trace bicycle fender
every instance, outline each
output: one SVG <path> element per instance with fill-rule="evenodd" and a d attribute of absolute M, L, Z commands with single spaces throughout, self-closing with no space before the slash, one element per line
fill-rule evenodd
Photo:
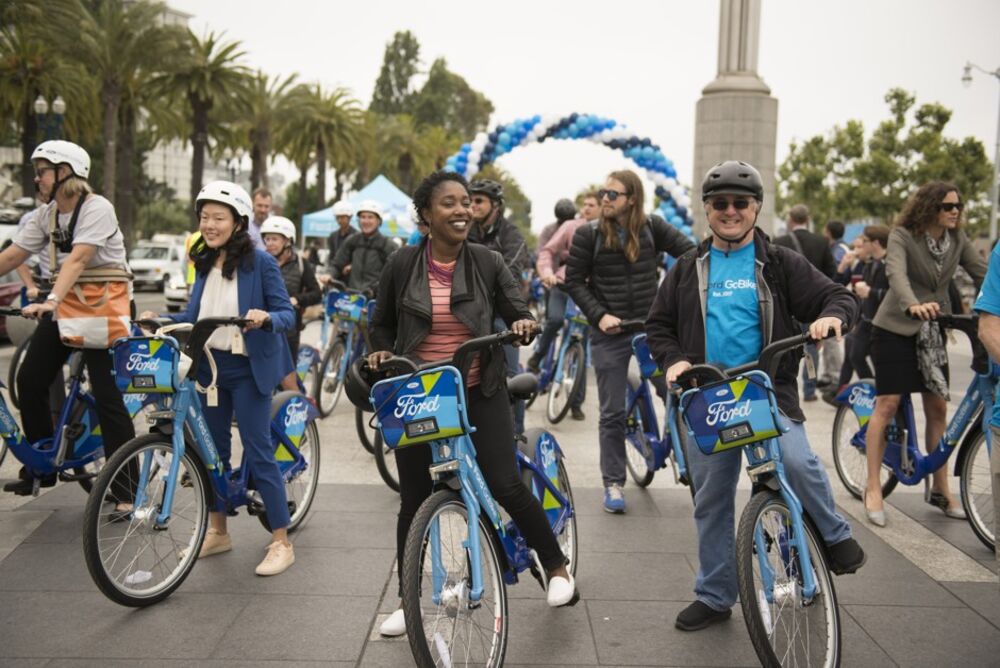
<path fill-rule="evenodd" d="M 874 379 L 863 379 L 844 388 L 836 397 L 838 403 L 849 405 L 858 419 L 860 426 L 864 427 L 868 422 L 874 410 L 876 393 Z"/>

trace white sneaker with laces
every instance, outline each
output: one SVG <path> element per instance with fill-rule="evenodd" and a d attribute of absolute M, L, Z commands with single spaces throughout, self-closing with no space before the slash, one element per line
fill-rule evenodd
<path fill-rule="evenodd" d="M 391 637 L 398 637 L 406 634 L 405 616 L 402 609 L 398 609 L 383 621 L 379 628 L 379 632 L 382 636 Z"/>
<path fill-rule="evenodd" d="M 575 585 L 575 580 L 571 573 L 568 580 L 561 576 L 555 576 L 550 579 L 548 583 L 547 594 L 547 602 L 550 607 L 560 607 L 575 604 L 579 597 Z"/>
<path fill-rule="evenodd" d="M 267 553 L 264 559 L 255 569 L 255 573 L 260 576 L 270 576 L 280 574 L 289 568 L 295 562 L 294 551 L 291 545 L 283 543 L 279 541 L 276 541 L 267 546 Z"/>

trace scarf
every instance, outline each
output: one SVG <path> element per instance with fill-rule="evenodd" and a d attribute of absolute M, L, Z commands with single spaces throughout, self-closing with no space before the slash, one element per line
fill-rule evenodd
<path fill-rule="evenodd" d="M 949 389 L 943 368 L 949 363 L 943 335 L 940 325 L 933 321 L 924 321 L 917 334 L 916 347 L 919 368 L 926 387 L 932 392 L 948 401 L 949 397 Z M 946 230 L 939 241 L 925 234 L 927 246 L 935 264 L 936 274 L 940 279 L 944 258 L 951 246 L 951 236 Z"/>

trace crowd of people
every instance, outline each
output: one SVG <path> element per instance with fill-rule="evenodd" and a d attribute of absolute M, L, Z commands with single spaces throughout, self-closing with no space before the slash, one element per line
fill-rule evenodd
<path fill-rule="evenodd" d="M 379 202 L 335 203 L 336 230 L 328 237 L 325 267 L 315 246 L 299 251 L 295 222 L 270 213 L 272 195 L 223 181 L 206 184 L 195 202 L 198 233 L 189 244 L 192 285 L 188 309 L 168 318 L 185 323 L 212 316 L 243 316 L 247 327 L 220 328 L 208 342 L 219 369 L 213 393 L 201 397 L 208 425 L 227 469 L 234 414 L 254 482 L 263 499 L 272 538 L 258 575 L 280 574 L 296 560 L 287 534 L 288 504 L 268 435 L 269 400 L 276 387 L 295 389 L 294 367 L 306 308 L 320 301 L 324 284 L 334 279 L 376 298 L 368 365 L 374 370 L 393 354 L 424 362 L 450 358 L 464 340 L 510 328 L 526 343 L 540 330 L 539 342 L 525 365 L 536 374 L 545 351 L 558 335 L 569 298 L 587 318 L 599 407 L 598 426 L 604 511 L 625 514 L 625 397 L 632 338 L 620 326 L 627 320 L 645 320 L 650 350 L 665 374 L 657 381 L 660 394 L 693 364 L 709 362 L 730 368 L 755 360 L 768 342 L 807 331 L 813 340 L 802 368 L 802 401 L 833 401 L 854 376 L 874 379 L 879 393 L 868 430 L 868 481 L 864 501 L 868 521 L 880 526 L 887 522 L 879 482 L 885 428 L 904 393 L 921 393 L 927 420 L 927 443 L 936 444 L 945 426 L 949 376 L 947 353 L 936 315 L 966 308 L 955 296 L 954 275 L 961 266 L 978 287 L 988 267 L 960 227 L 964 203 L 957 187 L 940 181 L 922 185 L 910 196 L 893 227 L 869 225 L 848 246 L 843 222 L 827 221 L 821 235 L 812 232 L 805 204 L 790 208 L 787 233 L 772 240 L 757 224 L 765 191 L 760 173 L 747 163 L 730 159 L 708 171 L 700 188 L 709 234 L 697 244 L 659 217 L 647 215 L 643 182 L 633 170 L 613 171 L 598 190 L 558 203 L 533 256 L 517 227 L 506 218 L 502 184 L 441 171 L 428 175 L 413 192 L 414 236 L 402 247 L 379 232 L 385 215 Z M 33 440 L 51 435 L 50 384 L 72 349 L 53 314 L 90 269 L 128 271 L 125 244 L 112 205 L 88 185 L 90 157 L 70 141 L 41 143 L 32 157 L 41 205 L 0 255 L 0 275 L 39 255 L 51 273 L 45 298 L 22 312 L 39 323 L 17 379 L 26 436 Z M 465 374 L 478 463 L 494 496 L 514 519 L 546 570 L 547 604 L 558 607 L 575 601 L 578 589 L 538 502 L 517 477 L 511 444 L 524 429 L 524 406 L 509 403 L 505 379 L 520 370 L 519 348 L 477 354 Z M 689 464 L 693 481 L 699 562 L 692 603 L 675 619 L 677 628 L 693 632 L 727 618 L 737 598 L 734 546 L 735 489 L 742 462 L 739 448 L 709 457 L 692 448 Z M 807 439 L 799 393 L 799 358 L 788 354 L 773 379 L 778 405 L 792 427 L 780 440 L 788 479 L 825 542 L 834 574 L 854 573 L 867 559 L 834 502 L 829 479 Z M 87 348 L 85 356 L 108 456 L 136 434 L 116 387 L 106 349 Z M 428 448 L 399 450 L 400 507 L 396 529 L 398 559 L 415 512 L 431 490 Z M 224 506 L 215 506 L 200 558 L 232 550 Z M 936 474 L 927 500 L 950 517 L 963 517 L 943 469 Z M 525 278 L 535 271 L 545 291 L 543 323 L 537 322 L 526 304 Z M 1000 279 L 988 283 L 979 309 L 996 316 Z M 380 626 L 384 636 L 406 633 L 400 609 Z M 21 479 L 4 487 L 15 493 L 31 492 L 32 472 L 22 469 Z M 584 420 L 583 391 L 571 398 L 572 418 Z M 127 489 L 112 500 L 125 513 L 131 504 Z M 214 375 L 204 362 L 197 375 L 206 386 Z"/>

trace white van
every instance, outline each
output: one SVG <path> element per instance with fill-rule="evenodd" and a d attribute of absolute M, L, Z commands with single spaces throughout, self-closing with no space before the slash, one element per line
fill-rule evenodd
<path fill-rule="evenodd" d="M 129 258 L 129 264 L 134 276 L 134 285 L 137 290 L 143 287 L 152 287 L 159 291 L 163 291 L 165 285 L 169 283 L 171 277 L 179 277 L 183 280 L 184 273 L 183 250 L 183 245 L 167 242 L 142 240 L 136 245 Z"/>

